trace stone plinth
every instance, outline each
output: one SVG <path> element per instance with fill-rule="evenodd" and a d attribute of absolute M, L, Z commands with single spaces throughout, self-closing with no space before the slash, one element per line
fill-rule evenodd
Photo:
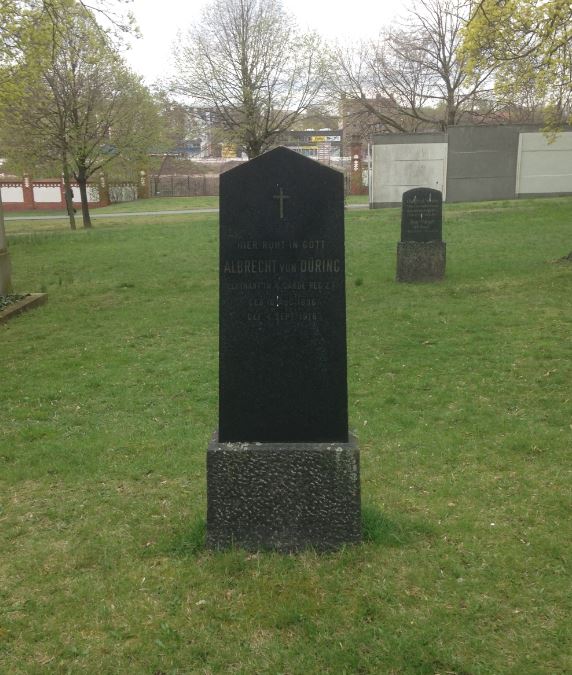
<path fill-rule="evenodd" d="M 47 301 L 48 297 L 46 293 L 39 293 L 37 294 L 28 294 L 21 298 L 20 300 L 9 305 L 4 309 L 0 311 L 0 324 L 1 324 L 9 320 L 30 309 L 44 305 Z"/>
<path fill-rule="evenodd" d="M 438 281 L 444 278 L 446 262 L 446 242 L 438 241 L 417 242 L 411 241 L 400 241 L 397 246 L 397 267 L 396 280 L 402 282 L 425 282 Z"/>
<path fill-rule="evenodd" d="M 235 545 L 250 550 L 268 549 L 283 552 L 292 552 L 311 547 L 321 551 L 334 550 L 348 543 L 358 543 L 361 539 L 359 450 L 354 437 L 347 443 L 267 443 L 239 442 L 219 443 L 216 435 L 207 448 L 207 547 L 220 549 Z"/>

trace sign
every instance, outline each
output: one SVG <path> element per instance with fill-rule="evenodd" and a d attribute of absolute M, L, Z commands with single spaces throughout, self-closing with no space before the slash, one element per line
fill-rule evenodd
<path fill-rule="evenodd" d="M 341 136 L 333 136 L 335 135 L 329 136 L 325 136 L 319 135 L 321 136 L 311 136 L 310 138 L 310 142 L 316 143 L 329 142 L 340 142 L 341 140 Z"/>

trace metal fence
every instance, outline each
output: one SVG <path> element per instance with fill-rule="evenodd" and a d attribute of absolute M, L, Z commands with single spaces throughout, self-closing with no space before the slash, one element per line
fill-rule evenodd
<path fill-rule="evenodd" d="M 183 197 L 206 196 L 219 196 L 219 173 L 212 173 L 188 175 L 174 173 L 164 174 L 149 175 L 151 197 Z M 331 160 L 323 163 L 344 173 L 344 186 L 346 194 L 350 194 L 351 180 L 351 165 L 350 158 L 337 158 L 336 161 Z"/>
<path fill-rule="evenodd" d="M 133 184 L 109 184 L 109 198 L 111 203 L 116 203 L 134 201 L 138 199 L 138 193 L 137 186 Z"/>
<path fill-rule="evenodd" d="M 150 196 L 175 197 L 212 196 L 218 196 L 219 192 L 219 174 L 206 174 L 202 175 L 150 175 Z"/>

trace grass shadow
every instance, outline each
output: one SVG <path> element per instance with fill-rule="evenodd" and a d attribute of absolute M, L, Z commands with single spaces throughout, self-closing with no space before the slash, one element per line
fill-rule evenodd
<path fill-rule="evenodd" d="M 378 507 L 370 505 L 362 506 L 362 523 L 363 539 L 365 543 L 371 543 L 380 546 L 398 547 L 408 545 L 421 538 L 433 537 L 435 530 L 427 524 L 406 519 L 402 517 L 395 519 L 388 518 Z"/>
<path fill-rule="evenodd" d="M 204 552 L 206 543 L 206 519 L 201 516 L 197 516 L 187 523 L 181 523 L 179 527 L 175 528 L 166 534 L 165 538 L 154 546 L 151 552 L 155 555 L 159 553 L 164 555 L 183 558 L 194 557 Z"/>
<path fill-rule="evenodd" d="M 402 517 L 396 519 L 388 518 L 377 506 L 367 505 L 362 507 L 362 522 L 363 542 L 388 547 L 397 547 L 409 545 L 419 539 L 431 537 L 435 534 L 434 528 L 424 523 L 408 520 Z M 185 558 L 197 556 L 206 550 L 206 518 L 197 515 L 193 520 L 171 531 L 163 540 L 153 547 L 153 553 Z"/>

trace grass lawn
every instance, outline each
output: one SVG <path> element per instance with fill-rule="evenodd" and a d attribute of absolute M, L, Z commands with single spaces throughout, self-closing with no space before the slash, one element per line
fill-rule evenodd
<path fill-rule="evenodd" d="M 446 281 L 426 286 L 394 283 L 399 210 L 346 212 L 350 425 L 360 440 L 365 543 L 333 554 L 211 553 L 202 548 L 206 507 L 205 454 L 217 417 L 217 214 L 98 219 L 92 231 L 44 231 L 42 223 L 17 221 L 7 223 L 16 292 L 48 290 L 49 304 L 1 325 L 0 426 L 0 673 L 142 673 L 153 675 L 204 673 L 301 673 L 526 674 L 572 672 L 570 548 L 572 543 L 570 450 L 572 446 L 572 265 L 554 262 L 572 250 L 572 198 L 446 206 L 444 228 L 448 259 Z"/>
<path fill-rule="evenodd" d="M 157 197 L 134 201 L 113 204 L 107 207 L 91 209 L 91 213 L 98 216 L 119 213 L 129 213 L 184 210 L 210 208 L 218 208 L 219 200 L 218 196 L 209 196 L 207 197 L 176 197 L 166 198 Z M 31 211 L 6 211 L 5 215 L 8 221 L 17 220 L 21 217 L 40 216 L 52 216 L 56 218 L 67 217 L 66 210 L 33 210 Z M 356 196 L 347 196 L 345 201 L 349 204 L 368 204 L 368 196 L 360 195 Z M 77 208 L 76 219 L 76 226 L 81 229 L 82 225 L 80 208 Z M 63 228 L 68 228 L 70 224 L 66 222 L 58 227 Z"/>
<path fill-rule="evenodd" d="M 90 210 L 92 215 L 107 215 L 117 213 L 133 213 L 151 211 L 170 211 L 209 208 L 218 208 L 218 196 L 210 197 L 186 197 L 164 198 L 159 197 L 119 203 L 100 208 L 94 208 Z M 66 210 L 53 210 L 9 211 L 4 212 L 8 221 L 18 220 L 18 217 L 41 216 L 53 216 L 59 218 L 63 216 L 67 218 Z M 82 228 L 81 210 L 77 204 L 76 213 L 76 224 L 78 228 Z M 65 222 L 65 227 L 69 229 L 69 224 Z"/>

